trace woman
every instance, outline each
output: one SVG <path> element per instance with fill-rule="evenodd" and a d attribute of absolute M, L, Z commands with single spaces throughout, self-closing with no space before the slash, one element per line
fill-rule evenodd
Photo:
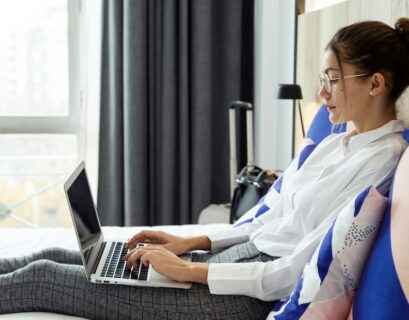
<path fill-rule="evenodd" d="M 250 210 L 237 222 L 235 227 L 216 233 L 196 237 L 184 238 L 157 231 L 142 231 L 129 240 L 128 245 L 131 250 L 126 257 L 128 267 L 140 259 L 145 263 L 150 263 L 157 271 L 177 280 L 197 283 L 190 290 L 99 285 L 87 282 L 77 253 L 54 248 L 22 258 L 0 260 L 0 313 L 40 310 L 64 313 L 95 319 L 141 318 L 200 319 L 262 319 L 266 317 L 275 300 L 288 296 L 302 271 L 324 233 L 343 206 L 367 186 L 374 185 L 384 192 L 388 190 L 393 172 L 407 144 L 402 140 L 403 123 L 396 120 L 395 103 L 409 83 L 409 19 L 403 18 L 397 21 L 394 29 L 380 22 L 362 22 L 340 29 L 327 46 L 323 61 L 319 95 L 327 104 L 331 122 L 337 124 L 349 121 L 356 127 L 352 132 L 330 136 L 320 143 L 301 166 L 300 158 L 296 157 L 284 174 L 281 186 L 275 185 L 259 205 Z M 196 249 L 219 251 L 213 254 L 193 254 L 193 262 L 182 261 L 176 255 Z M 152 243 L 147 247 L 135 249 L 137 242 Z"/>

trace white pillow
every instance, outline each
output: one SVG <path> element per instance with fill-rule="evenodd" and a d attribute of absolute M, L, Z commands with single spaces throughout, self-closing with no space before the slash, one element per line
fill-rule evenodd
<path fill-rule="evenodd" d="M 374 187 L 368 187 L 347 205 L 340 213 L 319 244 L 310 261 L 305 267 L 294 291 L 288 298 L 276 304 L 267 319 L 285 320 L 298 319 L 327 320 L 346 319 L 350 310 L 353 298 L 360 278 L 361 272 L 371 249 L 384 214 L 387 203 L 387 199 L 380 194 Z"/>

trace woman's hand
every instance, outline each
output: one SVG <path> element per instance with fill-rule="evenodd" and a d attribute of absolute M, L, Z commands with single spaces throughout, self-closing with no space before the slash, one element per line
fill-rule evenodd
<path fill-rule="evenodd" d="M 143 230 L 132 237 L 128 242 L 128 248 L 132 249 L 136 247 L 137 243 L 157 244 L 162 246 L 177 255 L 179 255 L 192 250 L 210 250 L 210 241 L 207 236 L 185 237 L 176 236 L 162 231 L 148 230 Z"/>
<path fill-rule="evenodd" d="M 150 264 L 158 272 L 170 278 L 180 282 L 194 282 L 207 284 L 208 264 L 204 263 L 195 263 L 183 260 L 173 253 L 162 246 L 158 245 L 148 245 L 143 247 L 137 248 L 128 253 L 124 258 L 127 263 L 128 269 L 132 266 L 136 267 L 138 259 L 146 266 Z"/>

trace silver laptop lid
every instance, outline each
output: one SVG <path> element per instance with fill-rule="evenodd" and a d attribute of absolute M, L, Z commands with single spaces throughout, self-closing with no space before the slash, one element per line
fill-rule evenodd
<path fill-rule="evenodd" d="M 68 179 L 64 185 L 64 188 L 68 204 L 72 218 L 84 266 L 86 270 L 87 277 L 89 278 L 92 272 L 96 257 L 98 256 L 98 252 L 103 239 L 100 223 L 92 196 L 87 176 L 84 161 L 82 161 Z"/>

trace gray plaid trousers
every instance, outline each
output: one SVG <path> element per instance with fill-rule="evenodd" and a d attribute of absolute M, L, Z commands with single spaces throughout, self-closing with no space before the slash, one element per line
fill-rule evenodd
<path fill-rule="evenodd" d="M 235 295 L 211 295 L 207 286 L 199 284 L 193 284 L 192 288 L 187 290 L 183 289 L 139 287 L 116 285 L 98 285 L 87 281 L 79 253 L 58 248 L 51 248 L 25 257 L 6 259 L 0 259 L 0 314 L 33 311 L 38 311 L 60 313 L 92 319 L 196 319 L 265 319 L 275 302 L 265 302 L 251 297 Z M 193 253 L 192 261 L 204 261 L 213 263 L 263 261 L 270 261 L 276 259 L 258 251 L 251 243 L 237 245 L 215 254 L 203 253 Z"/>

